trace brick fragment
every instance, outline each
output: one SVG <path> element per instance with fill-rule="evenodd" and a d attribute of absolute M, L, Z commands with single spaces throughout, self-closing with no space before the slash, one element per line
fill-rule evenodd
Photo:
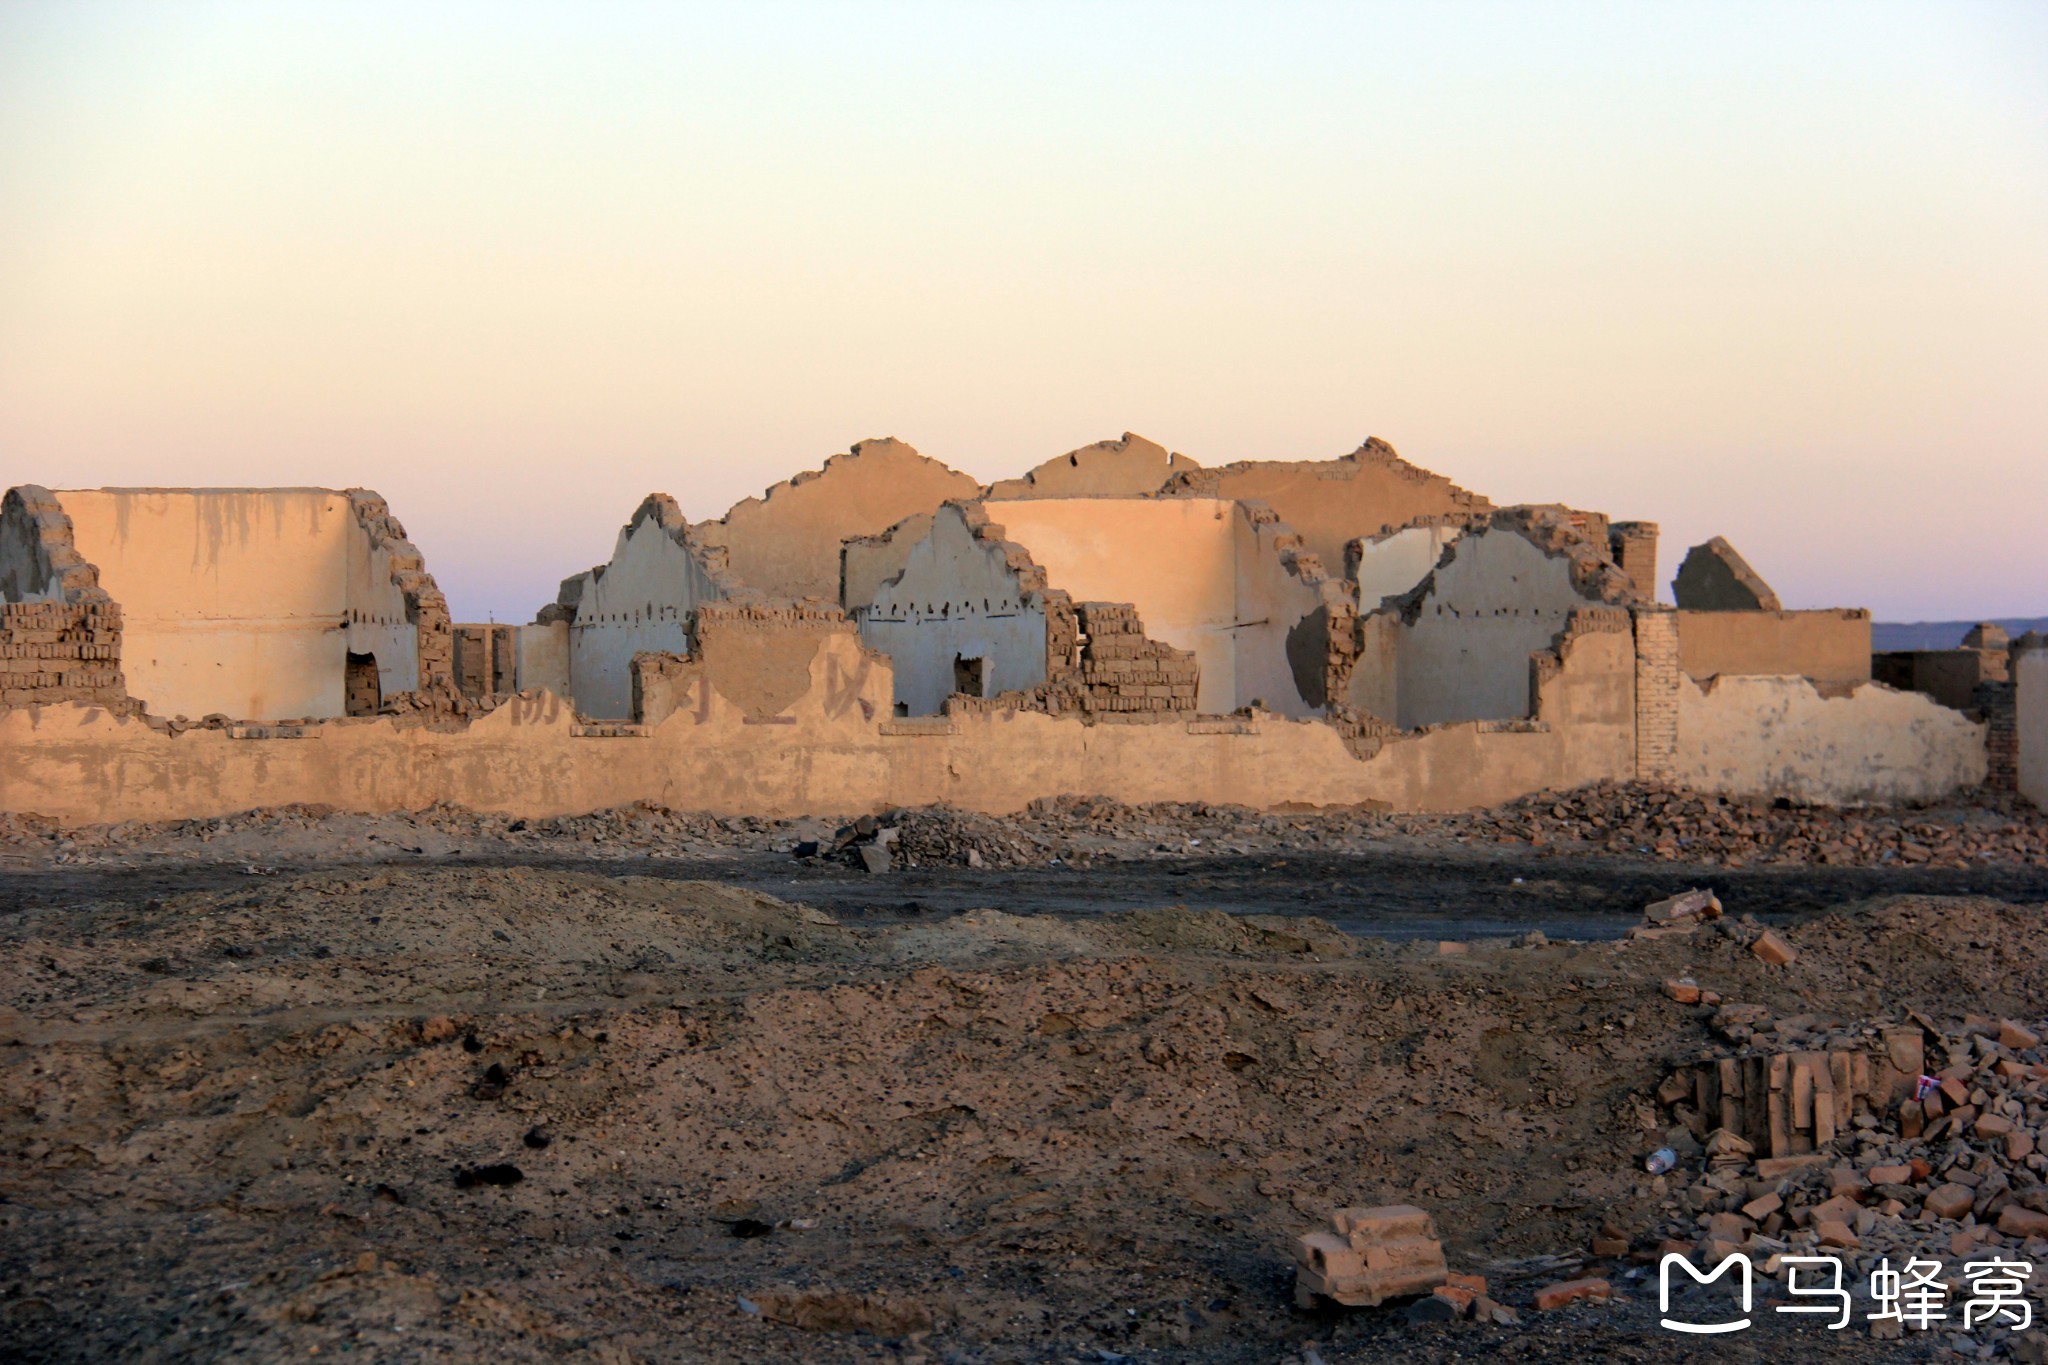
<path fill-rule="evenodd" d="M 1532 1301 L 1538 1310 L 1550 1311 L 1584 1300 L 1604 1302 L 1612 1298 L 1612 1286 L 1607 1279 L 1595 1277 L 1586 1277 L 1552 1284 L 1537 1290 Z"/>
<path fill-rule="evenodd" d="M 1768 965 L 1779 966 L 1788 965 L 1797 960 L 1797 951 L 1773 930 L 1764 930 L 1750 945 L 1752 954 Z"/>
<path fill-rule="evenodd" d="M 1923 1202 L 1924 1211 L 1932 1217 L 1958 1219 L 1971 1211 L 1975 1201 L 1975 1191 L 1964 1185 L 1949 1183 L 1940 1186 L 1928 1193 Z"/>
<path fill-rule="evenodd" d="M 2048 1213 L 2044 1213 L 2016 1204 L 2008 1204 L 1999 1214 L 1997 1228 L 2000 1233 L 2021 1238 L 2048 1238 Z"/>

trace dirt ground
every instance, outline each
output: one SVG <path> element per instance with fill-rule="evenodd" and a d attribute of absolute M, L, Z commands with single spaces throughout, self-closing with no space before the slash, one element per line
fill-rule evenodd
<path fill-rule="evenodd" d="M 633 810 L 535 828 L 455 811 L 375 818 L 281 811 L 182 826 L 62 831 L 18 820 L 0 830 L 0 1358 L 29 1360 L 426 1359 L 1097 1361 L 1572 1359 L 1921 1359 L 1955 1348 L 1942 1332 L 1891 1343 L 1765 1314 L 1754 1331 L 1705 1345 L 1664 1331 L 1642 1266 L 1589 1251 L 1604 1224 L 1645 1249 L 1692 1214 L 1643 1160 L 1673 1135 L 1653 1092 L 1674 1066 L 1720 1048 L 1707 1007 L 1674 1004 L 1661 983 L 1680 976 L 1779 1016 L 1838 1021 L 2048 1015 L 2041 817 L 1994 804 L 1861 815 L 1816 843 L 1852 854 L 1822 865 L 1772 855 L 1836 815 L 1746 808 L 1693 859 L 1613 840 L 1563 801 L 1475 818 L 1052 807 L 1015 820 L 910 812 L 901 823 L 925 857 L 878 876 L 789 853 L 837 822 L 742 822 Z M 1485 1273 L 1520 1324 L 1412 1324 L 1401 1309 L 1302 1312 L 1292 1305 L 1290 1243 L 1339 1205 L 1416 1202 L 1436 1215 L 1454 1269 Z M 1622 941 L 1645 901 L 1698 883 L 1786 935 L 1800 960 L 1772 969 L 1727 935 Z M 1579 1273 L 1609 1275 L 1617 1301 L 1536 1312 L 1534 1288 Z"/>

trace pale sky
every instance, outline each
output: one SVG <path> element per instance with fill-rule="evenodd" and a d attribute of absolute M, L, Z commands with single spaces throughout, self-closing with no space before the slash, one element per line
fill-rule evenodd
<path fill-rule="evenodd" d="M 894 435 L 985 480 L 1131 429 L 1205 462 L 1338 456 L 1368 435 L 1498 501 L 1559 501 L 1664 525 L 1665 583 L 1685 545 L 1724 533 L 1793 606 L 1871 605 L 1882 620 L 2048 614 L 2048 4 L 1292 4 L 82 4 L 0 0 L 0 485 L 369 485 L 388 496 L 462 619 L 528 620 L 564 576 L 601 560 L 642 495 L 665 490 L 700 519 L 867 436 Z"/>

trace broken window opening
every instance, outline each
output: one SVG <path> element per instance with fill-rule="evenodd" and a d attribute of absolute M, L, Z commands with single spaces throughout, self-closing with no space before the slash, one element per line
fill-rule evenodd
<path fill-rule="evenodd" d="M 986 659 L 979 657 L 956 656 L 954 663 L 954 693 L 974 697 L 986 697 Z"/>

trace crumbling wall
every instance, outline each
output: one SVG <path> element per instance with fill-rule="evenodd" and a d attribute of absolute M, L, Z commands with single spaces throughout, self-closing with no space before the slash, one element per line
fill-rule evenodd
<path fill-rule="evenodd" d="M 862 441 L 847 454 L 828 459 L 821 470 L 801 474 L 735 506 L 720 520 L 695 527 L 701 545 L 726 548 L 728 567 L 740 583 L 769 596 L 840 601 L 841 544 L 849 539 L 876 536 L 917 513 L 931 514 L 946 500 L 975 500 L 982 490 L 976 481 L 892 438 Z"/>
<path fill-rule="evenodd" d="M 1673 582 L 1674 601 L 1680 609 L 1691 611 L 1782 611 L 1782 604 L 1773 590 L 1725 539 L 1717 536 L 1689 551 Z"/>
<path fill-rule="evenodd" d="M 1359 658 L 1347 688 L 1347 703 L 1406 730 L 1464 720 L 1517 718 L 1531 714 L 1530 660 L 1537 652 L 1551 649 L 1574 613 L 1594 603 L 1626 608 L 1636 600 L 1627 580 L 1579 528 L 1549 508 L 1516 508 L 1497 511 L 1487 524 L 1449 543 L 1437 568 L 1405 598 L 1392 599 L 1362 620 Z"/>
<path fill-rule="evenodd" d="M 1444 549 L 1472 525 L 1466 518 L 1428 521 L 1346 543 L 1343 575 L 1355 583 L 1358 610 L 1365 614 L 1378 609 L 1387 598 L 1405 596 L 1416 588 L 1442 560 Z"/>
<path fill-rule="evenodd" d="M 1351 454 L 1329 461 L 1251 461 L 1175 474 L 1164 491 L 1169 495 L 1252 500 L 1265 503 L 1303 539 L 1303 547 L 1333 571 L 1345 563 L 1346 543 L 1434 518 L 1461 519 L 1484 516 L 1493 506 L 1486 498 L 1457 487 L 1447 479 L 1402 460 L 1390 444 L 1373 437 Z"/>
<path fill-rule="evenodd" d="M 930 533 L 935 514 L 919 513 L 907 518 L 877 535 L 855 537 L 842 542 L 839 603 L 850 615 L 872 603 L 883 584 L 901 573 L 907 564 L 911 553 Z"/>
<path fill-rule="evenodd" d="M 121 613 L 98 583 L 97 571 L 76 549 L 71 522 L 49 491 L 33 485 L 10 489 L 0 503 L 0 708 L 78 702 L 128 709 L 129 703 L 121 670 Z"/>
<path fill-rule="evenodd" d="M 1658 545 L 1660 529 L 1657 523 L 1643 521 L 1613 522 L 1608 533 L 1611 558 L 1629 578 L 1638 595 L 1646 604 L 1655 602 L 1657 594 Z"/>
<path fill-rule="evenodd" d="M 854 637 L 855 627 L 835 605 L 750 599 L 703 604 L 697 611 L 694 651 L 686 655 L 644 652 L 632 660 L 633 719 L 641 725 L 658 725 L 679 710 L 703 716 L 718 702 L 737 709 L 748 725 L 794 724 L 788 713 L 820 683 L 813 666 L 830 640 Z M 854 701 L 864 720 L 875 719 L 876 706 L 864 696 Z"/>
<path fill-rule="evenodd" d="M 1254 705 L 1284 715 L 1300 717 L 1318 714 L 1341 689 L 1355 651 L 1355 588 L 1327 571 L 1295 531 L 1264 503 L 1239 502 L 1235 519 L 1236 597 L 1233 632 L 1235 702 L 1238 707 Z"/>
<path fill-rule="evenodd" d="M 1100 442 L 1069 452 L 1034 468 L 1020 478 L 996 481 L 984 495 L 989 500 L 1048 497 L 1133 497 L 1155 494 L 1174 476 L 1202 468 L 1196 461 L 1127 431 L 1120 440 Z"/>
<path fill-rule="evenodd" d="M 901 570 L 866 593 L 870 601 L 852 612 L 863 642 L 892 659 L 896 713 L 909 716 L 937 715 L 955 692 L 982 697 L 1037 688 L 1049 679 L 1044 573 L 1021 546 L 1003 540 L 1004 527 L 992 526 L 980 505 L 948 503 L 929 519 L 925 536 L 908 545 Z"/>
<path fill-rule="evenodd" d="M 122 609 L 122 664 L 131 694 L 159 716 L 223 714 L 235 720 L 265 721 L 342 716 L 347 709 L 348 654 L 376 654 L 385 692 L 413 690 L 435 672 L 434 650 L 448 650 L 445 605 L 403 534 L 373 494 L 316 489 L 64 490 L 54 495 L 73 524 L 78 552 L 98 568 L 100 585 Z"/>
<path fill-rule="evenodd" d="M 519 627 L 489 623 L 462 623 L 454 626 L 454 679 L 456 688 L 466 697 L 477 699 L 507 695 L 518 691 L 516 633 Z"/>
<path fill-rule="evenodd" d="M 1146 725 L 1083 724 L 1079 719 L 995 706 L 919 721 L 891 721 L 889 664 L 846 630 L 822 633 L 802 696 L 777 717 L 762 718 L 713 687 L 650 725 L 586 725 L 557 697 L 517 696 L 468 724 L 406 725 L 393 718 L 329 722 L 294 738 L 213 728 L 169 734 L 93 707 L 59 706 L 0 714 L 0 811 L 43 813 L 67 822 L 195 818 L 296 801 L 361 811 L 416 810 L 439 801 L 530 818 L 650 801 L 676 808 L 785 816 L 940 802 L 990 812 L 1016 811 L 1038 797 L 1085 790 L 1129 802 L 1173 800 L 1252 805 L 1388 803 L 1399 809 L 1456 809 L 1493 804 L 1532 792 L 1627 777 L 1633 764 L 1632 717 L 1606 684 L 1580 685 L 1631 666 L 1626 636 L 1596 633 L 1575 639 L 1532 721 L 1466 723 L 1379 740 L 1368 759 L 1355 758 L 1336 725 L 1271 716 L 1175 717 Z"/>
<path fill-rule="evenodd" d="M 1870 614 L 1861 608 L 1794 611 L 1701 611 L 1680 609 L 1677 614 L 1682 670 L 1697 682 L 1721 675 L 1805 676 L 1826 686 L 1844 686 L 1870 680 L 1872 667 Z"/>
<path fill-rule="evenodd" d="M 1859 801 L 1926 801 L 1983 781 L 1986 774 L 1985 727 L 1923 696 L 1869 682 L 1830 696 L 1805 679 L 1724 675 L 1704 685 L 1682 677 L 1679 686 L 1678 746 L 1673 775 L 1678 784 L 1697 790 L 1835 804 Z"/>
<path fill-rule="evenodd" d="M 445 598 L 424 565 L 424 558 L 379 495 L 360 488 L 346 491 L 361 536 L 348 538 L 346 642 L 349 653 L 374 657 L 383 698 L 413 692 L 429 695 L 453 685 L 454 663 L 453 628 Z"/>
<path fill-rule="evenodd" d="M 1917 651 L 1891 651 L 1871 656 L 1871 672 L 1874 679 L 1898 690 L 1922 693 L 1955 710 L 1966 711 L 1975 707 L 1979 687 L 1986 681 L 1983 653 L 1970 649 Z"/>
<path fill-rule="evenodd" d="M 609 563 L 565 581 L 554 605 L 541 613 L 537 624 L 566 621 L 568 636 L 568 689 L 582 715 L 622 721 L 633 714 L 633 659 L 641 653 L 689 654 L 693 649 L 692 623 L 702 605 L 744 593 L 724 565 L 724 551 L 702 545 L 670 496 L 651 493 L 620 532 Z"/>
<path fill-rule="evenodd" d="M 2048 809 L 2048 646 L 2027 647 L 2022 641 L 2022 647 L 2014 653 L 2012 670 L 2015 693 L 2015 718 L 2017 734 L 2017 786 L 2020 793 L 2042 809 Z"/>
<path fill-rule="evenodd" d="M 1055 714 L 1077 714 L 1089 720 L 1156 721 L 1196 710 L 1201 672 L 1194 655 L 1149 637 L 1139 612 L 1129 603 L 1071 602 L 1063 592 L 1047 593 L 1048 617 L 1047 647 L 1052 663 L 1046 685 L 1024 701 L 1031 708 Z"/>
<path fill-rule="evenodd" d="M 1193 497 L 1166 499 L 1019 499 L 999 505 L 1006 538 L 1026 548 L 1050 585 L 1077 601 L 1131 605 L 1153 640 L 1193 654 L 1199 678 L 1198 710 L 1225 714 L 1240 705 L 1236 674 L 1238 579 L 1237 507 L 1229 501 Z M 1058 650 L 1049 645 L 1049 659 L 1058 659 Z"/>

